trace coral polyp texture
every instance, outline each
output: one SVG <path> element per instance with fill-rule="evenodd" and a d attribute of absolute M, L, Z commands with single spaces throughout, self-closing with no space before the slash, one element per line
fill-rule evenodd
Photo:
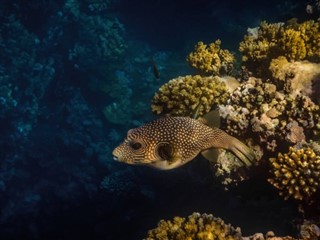
<path fill-rule="evenodd" d="M 239 228 L 235 228 L 230 225 L 225 223 L 221 218 L 217 218 L 210 214 L 193 213 L 192 215 L 188 216 L 188 218 L 174 217 L 173 221 L 169 220 L 168 221 L 162 220 L 160 221 L 157 228 L 150 230 L 146 239 L 144 240 L 232 240 L 241 239 L 241 232 Z"/>
<path fill-rule="evenodd" d="M 230 51 L 220 48 L 221 42 L 220 40 L 216 40 L 215 42 L 208 45 L 202 42 L 198 42 L 193 52 L 192 52 L 187 56 L 187 60 L 189 64 L 200 72 L 206 74 L 215 75 L 230 74 L 233 69 L 233 66 L 235 62 L 235 57 Z"/>
<path fill-rule="evenodd" d="M 283 88 L 284 92 L 289 93 L 295 97 L 299 94 L 302 94 L 308 96 L 313 96 L 314 93 L 320 91 L 316 88 L 319 88 L 318 84 L 320 83 L 320 64 L 307 61 L 300 61 L 290 62 L 283 56 L 281 56 L 272 60 L 269 67 L 272 77 L 273 83 L 276 84 L 279 88 Z"/>
<path fill-rule="evenodd" d="M 313 194 L 319 190 L 320 180 L 320 156 L 316 154 L 312 148 L 306 147 L 296 150 L 292 147 L 290 147 L 289 152 L 284 154 L 280 153 L 278 155 L 276 158 L 270 158 L 271 167 L 271 173 L 272 177 L 267 180 L 273 185 L 273 186 L 279 190 L 279 194 L 286 199 L 291 198 L 301 201 L 309 202 L 312 198 Z"/>
<path fill-rule="evenodd" d="M 202 77 L 199 75 L 192 76 L 188 75 L 183 77 L 179 77 L 171 80 L 162 86 L 160 88 L 153 98 L 151 107 L 153 112 L 157 114 L 169 114 L 175 116 L 193 116 L 196 111 L 198 111 L 198 115 L 201 116 L 209 112 L 214 105 L 225 103 L 229 96 L 226 85 L 218 76 L 212 77 Z"/>
<path fill-rule="evenodd" d="M 294 19 L 284 23 L 273 23 L 261 22 L 259 28 L 248 29 L 248 34 L 244 36 L 244 40 L 240 43 L 239 50 L 242 54 L 243 65 L 250 71 L 252 71 L 254 75 L 259 77 L 268 76 L 269 73 L 266 67 L 270 64 L 271 60 L 281 56 L 286 57 L 289 61 L 306 60 L 314 62 L 319 61 L 320 57 L 320 43 L 319 39 L 320 35 L 320 18 L 317 21 L 311 20 L 299 23 Z"/>
<path fill-rule="evenodd" d="M 308 96 L 298 95 L 294 97 L 290 94 L 286 94 L 278 90 L 276 85 L 271 83 L 265 83 L 260 79 L 251 77 L 233 92 L 227 104 L 218 106 L 222 122 L 222 127 L 228 132 L 233 135 L 245 137 L 252 137 L 257 140 L 260 145 L 269 151 L 275 151 L 278 146 L 285 145 L 294 145 L 299 143 L 306 139 L 306 136 L 310 137 L 319 136 L 320 124 L 319 120 L 320 112 L 319 106 L 312 101 Z"/>

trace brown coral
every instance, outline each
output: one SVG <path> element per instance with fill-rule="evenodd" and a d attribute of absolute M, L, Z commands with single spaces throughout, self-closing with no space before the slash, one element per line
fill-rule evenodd
<path fill-rule="evenodd" d="M 276 85 L 271 83 L 263 83 L 261 79 L 251 77 L 232 93 L 227 104 L 219 106 L 219 109 L 222 122 L 221 127 L 229 133 L 236 136 L 248 137 L 256 139 L 260 145 L 264 147 L 269 151 L 275 151 L 277 146 L 282 145 L 287 145 L 297 144 L 304 140 L 315 136 L 319 136 L 320 126 L 320 108 L 308 96 L 285 94 L 278 90 Z"/>
<path fill-rule="evenodd" d="M 196 110 L 198 111 L 198 115 L 201 116 L 210 111 L 214 104 L 220 104 L 226 102 L 229 95 L 225 83 L 221 82 L 219 77 L 202 77 L 198 75 L 193 76 L 189 75 L 188 76 L 180 77 L 171 80 L 162 86 L 154 96 L 152 100 L 152 111 L 157 114 L 168 114 L 176 116 L 193 116 Z"/>
<path fill-rule="evenodd" d="M 278 193 L 286 199 L 292 197 L 297 200 L 309 202 L 315 192 L 319 190 L 320 180 L 320 156 L 316 155 L 312 148 L 306 147 L 296 150 L 290 146 L 289 152 L 284 154 L 279 153 L 277 158 L 270 158 L 271 167 L 272 167 L 270 171 L 273 176 L 267 180 L 280 191 Z"/>
<path fill-rule="evenodd" d="M 200 71 L 200 73 L 215 75 L 230 74 L 233 69 L 235 59 L 234 55 L 230 51 L 220 48 L 221 42 L 220 40 L 216 40 L 215 42 L 208 45 L 204 44 L 203 42 L 199 42 L 195 47 L 194 51 L 189 54 L 187 58 L 188 63 L 193 67 Z"/>
<path fill-rule="evenodd" d="M 187 218 L 175 217 L 172 221 L 168 220 L 169 221 L 162 220 L 159 222 L 158 227 L 149 231 L 146 240 L 230 240 L 241 239 L 241 232 L 239 228 L 236 229 L 229 224 L 224 223 L 223 219 L 217 218 L 210 214 L 204 214 L 194 213 Z"/>
<path fill-rule="evenodd" d="M 305 219 L 303 223 L 300 227 L 300 236 L 305 240 L 315 240 L 320 239 L 320 228 L 315 224 L 310 221 L 306 220 Z"/>

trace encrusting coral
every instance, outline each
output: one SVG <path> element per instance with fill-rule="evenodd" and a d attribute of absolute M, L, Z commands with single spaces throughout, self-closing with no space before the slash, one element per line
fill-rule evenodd
<path fill-rule="evenodd" d="M 210 214 L 193 213 L 192 215 L 188 216 L 188 218 L 175 217 L 173 221 L 167 220 L 169 221 L 162 220 L 159 222 L 158 227 L 149 231 L 146 240 L 230 240 L 241 239 L 241 232 L 239 228 L 235 228 L 230 225 L 225 223 L 221 218 L 217 218 Z"/>
<path fill-rule="evenodd" d="M 308 147 L 304 147 L 297 150 L 290 146 L 289 152 L 284 154 L 280 153 L 278 155 L 276 158 L 270 158 L 271 168 L 271 176 L 268 180 L 273 186 L 279 190 L 279 194 L 286 199 L 291 197 L 297 200 L 309 202 L 315 192 L 319 191 L 320 181 L 320 156 L 315 153 L 312 148 Z"/>
<path fill-rule="evenodd" d="M 207 45 L 202 42 L 198 42 L 193 52 L 190 53 L 187 57 L 187 62 L 193 67 L 197 69 L 201 73 L 213 75 L 217 75 L 230 74 L 233 69 L 233 66 L 235 62 L 235 57 L 230 51 L 220 48 L 221 42 L 219 39 L 214 42 Z"/>
<path fill-rule="evenodd" d="M 277 90 L 277 86 L 271 83 L 263 83 L 261 79 L 251 77 L 233 92 L 227 104 L 218 106 L 222 122 L 221 126 L 232 135 L 246 137 L 253 137 L 263 146 L 269 151 L 275 151 L 277 146 L 282 144 L 293 145 L 305 140 L 306 136 L 319 136 L 320 124 L 319 120 L 320 112 L 320 108 L 309 97 L 302 95 L 298 95 L 294 97 Z"/>
<path fill-rule="evenodd" d="M 253 29 L 249 29 L 248 33 L 240 44 L 239 49 L 243 56 L 242 57 L 243 65 L 256 76 L 261 77 L 268 77 L 270 73 L 266 67 L 269 66 L 272 60 L 280 56 L 284 56 L 288 61 L 307 60 L 315 62 L 320 60 L 320 43 L 319 39 L 320 35 L 320 18 L 316 21 L 312 20 L 306 21 L 302 23 L 297 23 L 296 18 L 286 23 L 273 23 L 271 24 L 264 21 L 260 23 L 260 27 Z"/>
<path fill-rule="evenodd" d="M 179 77 L 171 80 L 162 86 L 154 96 L 152 100 L 152 111 L 157 114 L 169 114 L 175 116 L 193 116 L 197 110 L 200 117 L 210 111 L 214 104 L 222 104 L 228 99 L 229 95 L 226 85 L 218 76 L 212 77 L 202 77 L 199 75 L 192 76 L 188 75 L 183 77 Z"/>
<path fill-rule="evenodd" d="M 310 221 L 306 220 L 304 220 L 302 225 L 298 228 L 300 228 L 300 236 L 301 236 L 303 240 L 315 240 L 320 239 L 320 227 L 317 226 L 317 225 Z"/>
<path fill-rule="evenodd" d="M 283 55 L 277 58 L 272 60 L 269 67 L 272 77 L 271 81 L 280 88 L 284 88 L 284 92 L 289 93 L 294 97 L 298 95 L 298 94 L 302 94 L 307 96 L 312 97 L 313 93 L 317 91 L 316 87 L 320 80 L 320 64 L 307 61 L 301 61 L 289 62 Z"/>

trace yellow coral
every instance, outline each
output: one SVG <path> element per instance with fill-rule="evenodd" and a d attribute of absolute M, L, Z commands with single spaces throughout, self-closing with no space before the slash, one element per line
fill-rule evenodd
<path fill-rule="evenodd" d="M 241 239 L 241 232 L 239 228 L 236 229 L 229 224 L 225 224 L 223 220 L 219 218 L 217 218 L 210 214 L 204 214 L 194 213 L 187 218 L 175 217 L 173 221 L 167 220 L 169 221 L 162 220 L 159 222 L 158 227 L 149 231 L 146 240 L 230 240 Z"/>
<path fill-rule="evenodd" d="M 194 51 L 188 55 L 187 60 L 190 65 L 198 70 L 202 73 L 214 75 L 229 74 L 233 69 L 233 65 L 235 61 L 235 57 L 230 51 L 226 50 L 220 48 L 221 40 L 216 40 L 215 42 L 208 45 L 204 44 L 203 42 L 199 42 L 195 47 Z"/>
<path fill-rule="evenodd" d="M 271 171 L 272 177 L 267 180 L 281 192 L 278 193 L 286 199 L 292 197 L 297 200 L 309 202 L 311 198 L 314 193 L 319 190 L 320 182 L 320 157 L 309 147 L 303 148 L 296 150 L 290 146 L 289 152 L 284 154 L 279 153 L 277 158 L 270 158 L 271 167 L 272 167 Z"/>
<path fill-rule="evenodd" d="M 242 54 L 242 58 L 244 67 L 253 72 L 256 76 L 268 78 L 270 73 L 266 67 L 270 65 L 271 60 L 283 55 L 290 61 L 303 60 L 316 61 L 320 61 L 320 18 L 316 21 L 311 20 L 301 23 L 299 23 L 295 20 L 288 21 L 286 24 L 282 23 L 277 23 L 269 24 L 265 22 L 261 22 L 260 26 L 256 29 L 250 29 L 249 33 L 245 36 L 243 41 L 240 43 L 239 50 Z"/>
<path fill-rule="evenodd" d="M 188 75 L 183 77 L 179 77 L 171 80 L 162 86 L 160 88 L 153 98 L 151 107 L 153 112 L 157 114 L 169 114 L 175 116 L 193 116 L 196 110 L 198 111 L 198 115 L 201 116 L 210 111 L 214 104 L 220 104 L 226 102 L 229 96 L 225 83 L 221 81 L 219 77 L 202 77 L 198 75 L 192 76 Z"/>
<path fill-rule="evenodd" d="M 298 60 L 305 59 L 307 53 L 306 44 L 303 38 L 302 33 L 301 31 L 289 28 L 283 30 L 281 37 L 279 40 L 279 45 L 281 49 L 285 56 L 286 57 L 291 60 Z"/>
<path fill-rule="evenodd" d="M 288 76 L 291 72 L 288 70 L 288 66 L 290 65 L 287 59 L 283 56 L 279 56 L 278 58 L 274 59 L 272 59 L 270 64 L 269 69 L 271 72 L 274 79 L 282 81 L 285 81 Z"/>

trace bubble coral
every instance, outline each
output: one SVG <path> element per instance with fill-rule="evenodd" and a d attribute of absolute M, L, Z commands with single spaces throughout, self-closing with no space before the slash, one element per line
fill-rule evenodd
<path fill-rule="evenodd" d="M 290 146 L 289 151 L 290 152 L 283 154 L 280 152 L 276 158 L 270 158 L 271 167 L 272 167 L 270 171 L 272 176 L 268 181 L 270 183 L 279 190 L 279 194 L 286 199 L 291 197 L 297 200 L 302 201 L 309 202 L 315 192 L 319 190 L 320 180 L 320 156 L 315 153 L 312 148 L 308 147 L 304 147 L 297 150 Z"/>
<path fill-rule="evenodd" d="M 230 74 L 233 69 L 235 59 L 234 55 L 230 51 L 220 48 L 221 42 L 219 39 L 214 42 L 207 45 L 202 42 L 198 42 L 193 52 L 188 55 L 187 60 L 190 65 L 200 71 L 200 73 L 208 74 L 213 75 L 217 75 Z"/>
<path fill-rule="evenodd" d="M 198 107 L 198 115 L 201 116 L 209 112 L 214 104 L 220 104 L 226 102 L 229 96 L 227 89 L 226 84 L 222 82 L 218 76 L 212 77 L 202 77 L 199 75 L 192 76 L 188 75 L 183 77 L 179 77 L 171 80 L 162 86 L 154 96 L 152 100 L 152 111 L 157 114 L 169 114 L 175 116 L 193 116 Z"/>
<path fill-rule="evenodd" d="M 175 217 L 173 221 L 167 220 L 169 221 L 161 220 L 159 223 L 157 228 L 149 230 L 147 238 L 145 240 L 186 240 L 226 240 L 241 239 L 241 232 L 239 228 L 236 229 L 229 224 L 224 223 L 223 219 L 217 218 L 210 214 L 204 214 L 194 213 L 187 218 Z"/>

